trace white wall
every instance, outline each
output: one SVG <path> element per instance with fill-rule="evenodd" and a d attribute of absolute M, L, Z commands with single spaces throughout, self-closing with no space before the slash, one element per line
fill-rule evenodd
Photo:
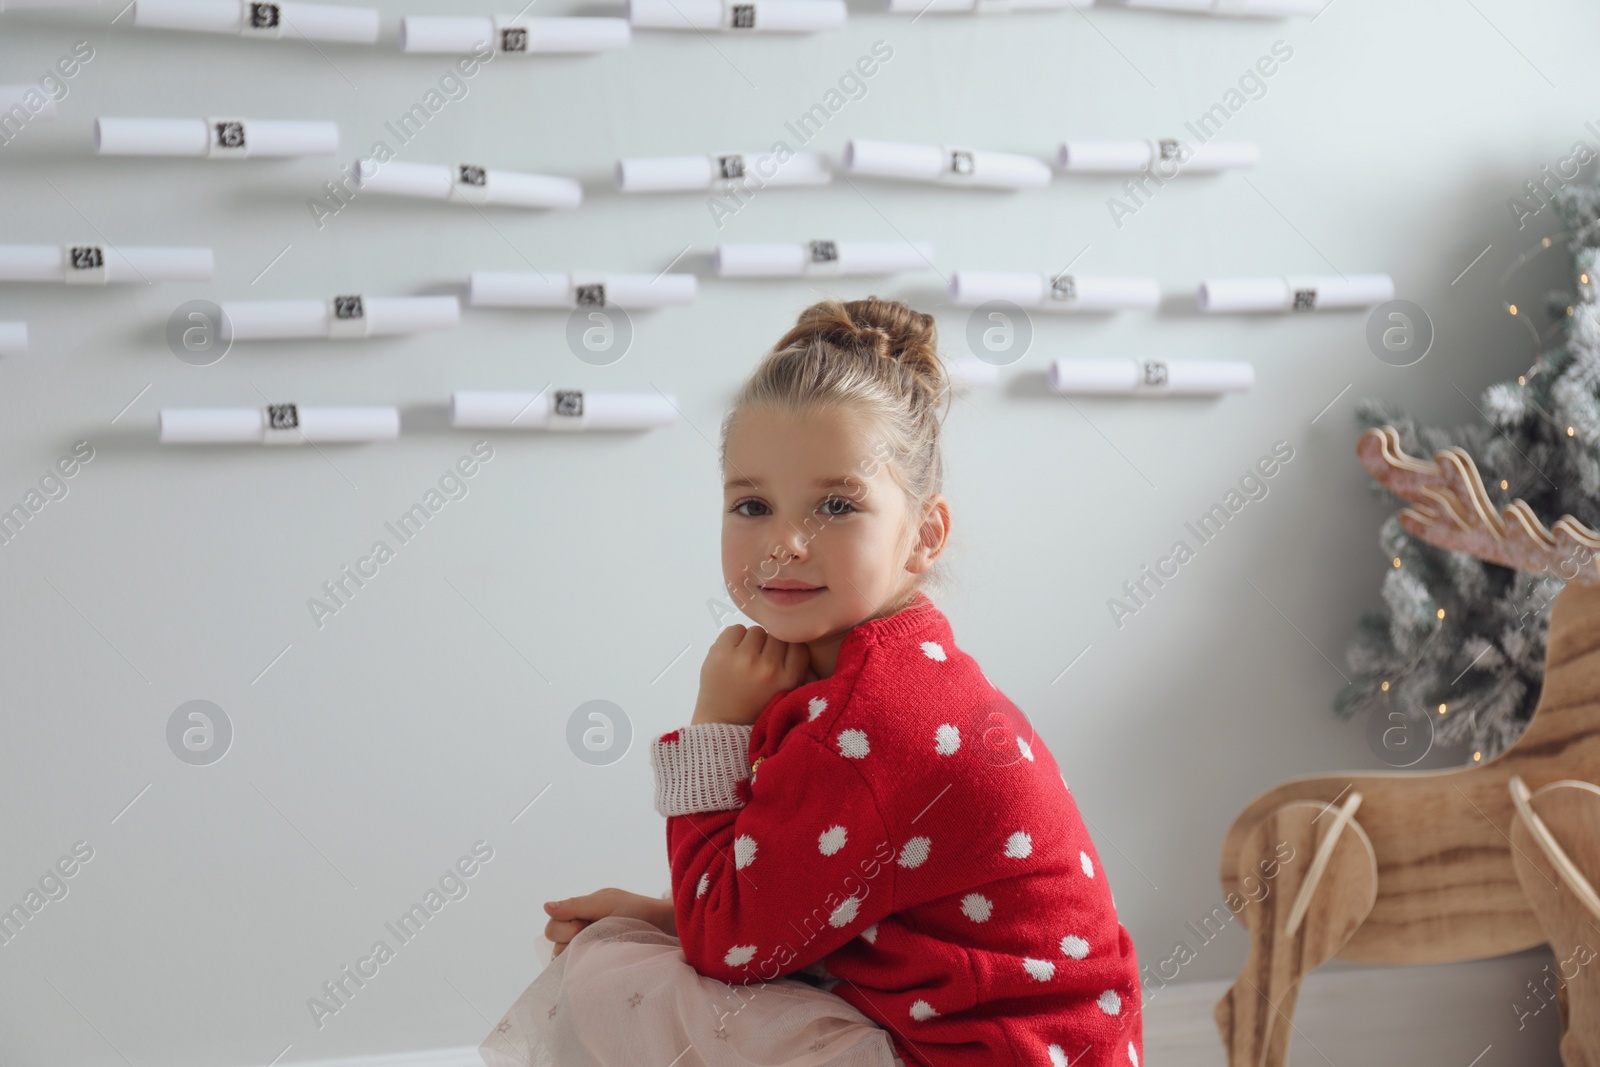
<path fill-rule="evenodd" d="M 1 241 L 210 245 L 217 254 L 213 283 L 83 290 L 24 284 L 0 288 L 0 319 L 28 320 L 31 352 L 0 359 L 0 506 L 18 502 L 79 439 L 95 457 L 0 553 L 0 596 L 9 607 L 0 654 L 0 903 L 8 907 L 80 839 L 95 855 L 0 957 L 0 1061 L 10 1064 L 258 1064 L 475 1043 L 545 962 L 541 900 L 613 885 L 659 894 L 669 877 L 643 740 L 687 719 L 720 588 L 715 440 L 720 413 L 757 356 L 820 294 L 897 296 L 938 314 L 947 355 L 965 356 L 965 312 L 945 305 L 937 273 L 830 286 L 716 281 L 706 263 L 717 242 L 838 238 L 933 241 L 938 269 L 1061 269 L 1151 275 L 1180 293 L 1208 275 L 1388 271 L 1439 331 L 1428 358 L 1398 370 L 1367 351 L 1363 313 L 1204 320 L 1172 304 L 1161 315 L 1037 323 L 1033 348 L 995 390 L 960 401 L 947 426 L 959 589 L 941 601 L 960 641 L 1033 720 L 1073 784 L 1144 960 L 1158 960 L 1219 902 L 1217 851 L 1233 815 L 1264 788 L 1300 773 L 1378 767 L 1361 731 L 1329 712 L 1355 614 L 1378 601 L 1380 503 L 1367 498 L 1350 413 L 1358 396 L 1382 393 L 1441 423 L 1468 420 L 1480 388 L 1526 367 L 1535 343 L 1503 304 L 1532 305 L 1563 277 L 1554 251 L 1501 278 L 1554 222 L 1547 210 L 1519 230 L 1505 202 L 1600 120 L 1582 92 L 1600 14 L 1584 3 L 1414 5 L 1337 0 L 1314 21 L 1211 20 L 1113 9 L 983 18 L 891 16 L 857 6 L 846 29 L 791 40 L 650 33 L 603 57 L 491 62 L 399 157 L 578 175 L 587 189 L 580 209 L 543 215 L 359 198 L 319 230 L 305 201 L 439 80 L 448 59 L 397 54 L 393 2 L 378 47 L 312 46 L 133 30 L 115 0 L 97 10 L 0 15 L 0 82 L 34 81 L 81 39 L 94 47 L 52 124 L 34 123 L 0 151 Z M 809 145 L 835 156 L 848 136 L 966 144 L 1049 156 L 1063 137 L 1162 137 L 1214 104 L 1279 39 L 1294 52 L 1224 130 L 1263 145 L 1258 170 L 1170 184 L 1119 228 L 1106 209 L 1115 181 L 1074 179 L 1011 195 L 870 182 L 762 194 L 719 229 L 699 196 L 621 197 L 609 185 L 617 157 L 767 148 L 879 39 L 894 55 Z M 164 322 L 181 301 L 457 292 L 471 269 L 660 271 L 684 250 L 703 285 L 695 307 L 637 316 L 634 350 L 615 366 L 591 367 L 566 350 L 563 316 L 467 310 L 454 333 L 361 343 L 241 344 L 214 366 L 189 366 L 167 351 Z M 441 406 L 452 389 L 545 387 L 675 394 L 684 421 L 642 437 L 491 435 L 495 458 L 321 630 L 305 604 L 484 435 L 449 430 Z M 335 118 L 345 145 L 339 159 L 236 162 L 95 158 L 88 147 L 97 114 Z M 265 399 L 404 407 L 401 441 L 355 449 L 179 449 L 154 442 L 162 406 L 255 406 Z M 1214 402 L 1066 401 L 1043 388 L 1050 358 L 1099 354 L 1250 359 L 1257 387 Z M 1230 527 L 1120 630 L 1105 603 L 1280 439 L 1296 456 Z M 469 888 L 319 1030 L 305 1004 L 481 838 L 495 849 Z M 565 743 L 568 715 L 590 699 L 614 700 L 632 720 L 634 746 L 610 767 L 582 764 Z M 193 768 L 168 751 L 167 719 L 192 698 L 218 703 L 236 732 L 223 761 Z M 1183 978 L 1225 978 L 1243 961 L 1244 932 L 1232 931 L 1184 969 Z M 1490 983 L 1483 1010 L 1500 1012 L 1523 991 Z M 616 14 L 551 3 L 538 14 Z"/>

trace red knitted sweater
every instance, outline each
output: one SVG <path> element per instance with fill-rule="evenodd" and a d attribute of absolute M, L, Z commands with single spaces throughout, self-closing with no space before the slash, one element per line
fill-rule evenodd
<path fill-rule="evenodd" d="M 833 676 L 775 695 L 752 726 L 705 722 L 665 733 L 650 743 L 658 811 L 665 815 L 677 930 L 686 959 L 703 975 L 734 983 L 811 977 L 888 1030 L 907 1065 L 1039 1064 L 1045 1067 L 1138 1067 L 1142 1050 L 1140 983 L 1134 945 L 1116 915 L 1105 873 L 1059 768 L 1025 717 L 955 645 L 948 620 L 923 593 L 907 609 L 854 627 L 843 639 Z"/>

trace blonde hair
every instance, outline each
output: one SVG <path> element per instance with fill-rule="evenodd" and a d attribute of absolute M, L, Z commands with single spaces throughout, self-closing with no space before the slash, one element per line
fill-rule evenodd
<path fill-rule="evenodd" d="M 803 309 L 796 322 L 769 351 L 739 391 L 721 429 L 719 460 L 725 470 L 728 435 L 735 420 L 747 410 L 765 408 L 800 417 L 833 410 L 850 411 L 865 420 L 881 443 L 876 450 L 906 498 L 911 525 L 907 545 L 914 543 L 924 504 L 942 490 L 944 470 L 940 434 L 952 390 L 937 349 L 937 330 L 934 318 L 901 302 L 873 297 L 853 301 L 823 300 Z M 916 588 L 942 589 L 947 583 L 943 553 L 937 563 L 914 583 Z"/>

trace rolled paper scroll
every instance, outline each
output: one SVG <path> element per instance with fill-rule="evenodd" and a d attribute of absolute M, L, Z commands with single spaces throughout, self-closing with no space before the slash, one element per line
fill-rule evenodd
<path fill-rule="evenodd" d="M 338 150 L 338 131 L 336 123 L 319 121 L 290 121 L 223 118 L 162 119 L 97 117 L 94 134 L 95 152 L 101 155 L 196 156 L 215 158 L 281 157 L 332 153 Z"/>
<path fill-rule="evenodd" d="M 1244 361 L 1164 360 L 1129 358 L 1101 359 L 1073 359 L 1053 360 L 1049 373 L 1050 387 L 1061 394 L 1084 395 L 1177 396 L 1206 395 L 1248 390 L 1254 383 L 1254 365 Z"/>
<path fill-rule="evenodd" d="M 11 10 L 97 6 L 100 0 L 0 0 L 0 12 Z"/>
<path fill-rule="evenodd" d="M 956 13 L 987 14 L 1015 11 L 1059 10 L 1071 7 L 1091 7 L 1092 0 L 887 0 L 886 9 L 890 14 Z"/>
<path fill-rule="evenodd" d="M 400 428 L 400 415 L 397 407 L 303 407 L 294 403 L 270 404 L 262 408 L 226 408 L 216 409 L 162 408 L 159 413 L 159 442 L 183 444 L 222 443 L 259 444 L 346 443 L 397 439 Z"/>
<path fill-rule="evenodd" d="M 56 116 L 56 100 L 47 94 L 40 86 L 31 84 L 17 84 L 15 85 L 0 85 L 0 120 L 11 119 L 10 112 L 20 108 L 25 112 L 27 120 L 36 119 L 53 120 Z M 30 106 L 29 100 L 30 94 L 40 102 L 37 108 Z"/>
<path fill-rule="evenodd" d="M 512 17 L 404 16 L 400 22 L 399 36 L 402 52 L 469 54 L 487 43 L 497 54 L 590 53 L 625 47 L 630 43 L 631 29 L 627 19 L 598 17 Z"/>
<path fill-rule="evenodd" d="M 1159 284 L 1153 279 L 1075 275 L 1064 273 L 1055 275 L 1021 272 L 990 272 L 952 271 L 948 296 L 956 306 L 975 307 L 992 300 L 1007 300 L 1021 307 L 1058 311 L 1106 312 L 1130 309 L 1155 309 L 1160 301 Z"/>
<path fill-rule="evenodd" d="M 214 267 L 213 254 L 210 248 L 85 245 L 0 245 L 0 282 L 62 282 L 73 284 L 137 283 L 211 280 Z"/>
<path fill-rule="evenodd" d="M 1199 284 L 1196 299 L 1199 310 L 1209 313 L 1272 311 L 1305 311 L 1364 307 L 1393 299 L 1395 290 L 1393 280 L 1385 274 L 1347 276 L 1295 276 L 1256 278 L 1209 279 Z"/>
<path fill-rule="evenodd" d="M 1045 186 L 1051 181 L 1051 169 L 1044 161 L 1028 156 L 951 147 L 856 139 L 846 141 L 843 153 L 844 168 L 851 173 L 906 180 L 965 186 L 1016 188 Z"/>
<path fill-rule="evenodd" d="M 1069 141 L 1061 143 L 1058 150 L 1058 163 L 1062 170 L 1073 173 L 1137 173 L 1152 168 L 1159 177 L 1170 177 L 1182 172 L 1200 173 L 1255 166 L 1259 161 L 1259 147 L 1253 142 L 1204 141 L 1198 144 L 1186 139 L 1168 139 L 1141 141 Z"/>
<path fill-rule="evenodd" d="M 472 306 L 571 309 L 582 307 L 616 307 L 639 309 L 691 304 L 697 294 L 697 280 L 694 274 L 619 274 L 500 272 L 472 272 L 470 279 L 470 302 Z"/>
<path fill-rule="evenodd" d="M 966 392 L 976 388 L 994 385 L 998 380 L 998 367 L 981 359 L 967 357 L 948 361 L 945 366 L 946 374 L 953 390 L 957 392 Z"/>
<path fill-rule="evenodd" d="M 844 0 L 627 0 L 628 21 L 636 28 L 679 30 L 745 32 L 808 32 L 842 27 L 846 21 L 847 9 Z"/>
<path fill-rule="evenodd" d="M 882 274 L 930 269 L 934 250 L 928 242 L 838 242 L 830 240 L 813 240 L 805 243 L 756 243 L 719 245 L 713 253 L 714 271 L 720 277 L 796 277 Z"/>
<path fill-rule="evenodd" d="M 359 189 L 381 194 L 454 201 L 469 204 L 540 208 L 572 208 L 581 204 L 582 188 L 578 182 L 570 178 L 485 169 L 472 164 L 438 165 L 392 161 L 358 160 L 352 171 Z"/>
<path fill-rule="evenodd" d="M 17 355 L 24 354 L 27 350 L 27 328 L 25 322 L 0 322 L 0 355 Z"/>
<path fill-rule="evenodd" d="M 825 158 L 814 152 L 796 152 L 781 162 L 773 152 L 759 153 L 729 153 L 700 156 L 624 158 L 617 162 L 614 176 L 617 189 L 622 192 L 693 191 L 720 190 L 729 187 L 802 186 L 828 184 L 833 176 Z"/>
<path fill-rule="evenodd" d="M 256 38 L 281 38 L 348 43 L 373 43 L 379 37 L 379 14 L 376 9 L 274 0 L 135 0 L 133 18 L 134 27 L 182 30 L 241 35 Z"/>
<path fill-rule="evenodd" d="M 451 426 L 458 428 L 516 429 L 563 431 L 612 430 L 641 430 L 671 425 L 676 421 L 677 411 L 673 398 L 659 393 L 641 394 L 593 393 L 580 390 L 548 389 L 541 393 L 501 391 L 455 391 L 451 400 Z"/>
<path fill-rule="evenodd" d="M 219 305 L 236 341 L 276 339 L 353 338 L 404 334 L 456 326 L 459 321 L 459 302 L 456 296 L 431 296 L 388 298 L 368 298 L 358 295 L 340 295 L 328 300 L 310 299 L 273 301 L 230 302 Z"/>
<path fill-rule="evenodd" d="M 1327 0 L 1127 0 L 1125 7 L 1142 8 L 1202 14 L 1277 17 L 1318 14 Z"/>

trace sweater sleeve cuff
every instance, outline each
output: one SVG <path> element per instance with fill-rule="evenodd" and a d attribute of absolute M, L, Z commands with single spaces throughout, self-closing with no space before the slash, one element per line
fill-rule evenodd
<path fill-rule="evenodd" d="M 739 795 L 738 784 L 751 778 L 748 757 L 753 726 L 725 723 L 709 722 L 686 726 L 659 736 L 650 745 L 650 756 L 656 782 L 655 807 L 663 817 L 742 808 L 746 803 Z"/>

